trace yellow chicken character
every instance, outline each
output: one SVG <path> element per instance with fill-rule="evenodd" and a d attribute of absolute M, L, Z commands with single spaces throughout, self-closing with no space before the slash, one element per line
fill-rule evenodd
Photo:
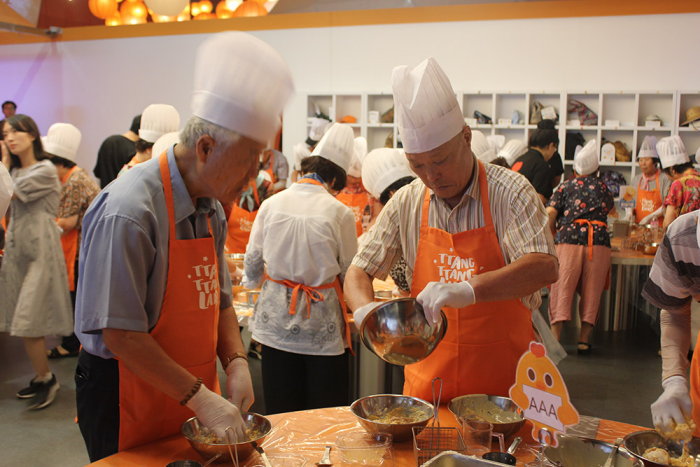
<path fill-rule="evenodd" d="M 544 346 L 536 342 L 531 342 L 529 350 L 521 358 L 517 366 L 515 383 L 510 389 L 509 393 L 510 397 L 524 412 L 524 416 L 533 422 L 532 436 L 536 440 L 540 440 L 540 433 L 544 428 L 551 434 L 550 444 L 557 446 L 556 432 L 564 433 L 565 427 L 577 424 L 579 420 L 579 414 L 570 402 L 568 391 L 562 377 L 555 365 L 547 356 Z"/>

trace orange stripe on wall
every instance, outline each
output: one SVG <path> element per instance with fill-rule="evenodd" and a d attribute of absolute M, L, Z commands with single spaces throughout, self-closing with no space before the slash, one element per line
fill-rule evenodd
<path fill-rule="evenodd" d="M 172 23 L 152 23 L 114 27 L 92 26 L 65 28 L 57 41 L 69 41 L 212 33 L 229 30 L 249 31 L 371 25 L 466 21 L 608 16 L 696 13 L 700 12 L 700 1 L 694 0 L 567 0 L 563 1 L 548 1 L 465 5 L 328 12 L 270 15 L 263 17 L 218 19 Z M 51 40 L 46 38 L 8 33 L 0 33 L 0 45 L 41 42 Z"/>

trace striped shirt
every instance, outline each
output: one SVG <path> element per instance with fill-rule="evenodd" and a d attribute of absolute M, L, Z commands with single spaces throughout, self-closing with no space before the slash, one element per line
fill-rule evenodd
<path fill-rule="evenodd" d="M 528 253 L 542 253 L 556 255 L 553 239 L 548 227 L 548 216 L 536 192 L 526 178 L 516 172 L 490 164 L 485 164 L 490 208 L 496 232 L 505 263 L 510 264 Z M 419 178 L 397 192 L 382 210 L 375 224 L 367 233 L 361 249 L 355 257 L 352 264 L 362 269 L 371 276 L 384 279 L 402 254 L 407 262 L 406 279 L 409 285 L 412 281 L 418 243 L 423 201 L 427 188 Z M 484 175 L 476 170 L 460 203 L 453 210 L 445 201 L 431 192 L 428 226 L 438 228 L 452 234 L 483 227 L 484 223 L 478 177 Z M 541 303 L 540 291 L 522 298 L 523 304 L 532 310 L 538 309 Z"/>

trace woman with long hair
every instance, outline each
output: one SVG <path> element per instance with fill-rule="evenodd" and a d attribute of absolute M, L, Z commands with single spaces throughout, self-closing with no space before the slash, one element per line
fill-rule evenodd
<path fill-rule="evenodd" d="M 59 206 L 61 187 L 56 168 L 44 152 L 38 128 L 30 117 L 18 114 L 7 119 L 3 127 L 2 162 L 9 170 L 14 183 L 14 192 L 11 202 L 5 254 L 0 276 L 0 332 L 23 338 L 26 350 L 36 373 L 28 386 L 17 393 L 17 398 L 32 399 L 31 409 L 41 409 L 52 403 L 59 385 L 49 367 L 44 336 L 49 335 L 66 336 L 72 334 L 73 322 L 66 267 L 60 241 L 60 234 L 56 222 Z"/>

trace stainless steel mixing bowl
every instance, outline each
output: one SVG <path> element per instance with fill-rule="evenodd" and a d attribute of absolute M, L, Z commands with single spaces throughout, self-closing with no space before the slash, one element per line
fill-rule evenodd
<path fill-rule="evenodd" d="M 569 467 L 598 467 L 604 465 L 614 446 L 613 444 L 593 439 L 559 435 L 558 437 L 559 443 L 558 447 L 547 446 L 544 450 L 545 458 L 553 464 Z M 613 464 L 617 467 L 642 467 L 643 463 L 634 456 L 622 449 L 618 449 Z"/>
<path fill-rule="evenodd" d="M 461 396 L 453 399 L 449 403 L 448 408 L 458 421 L 460 417 L 464 417 L 474 413 L 477 415 L 484 410 L 488 409 L 489 403 L 495 404 L 499 408 L 504 411 L 518 414 L 522 420 L 510 423 L 494 423 L 489 420 L 488 421 L 492 423 L 494 432 L 502 433 L 505 439 L 515 434 L 521 429 L 525 422 L 522 411 L 513 400 L 507 397 L 491 395 L 478 394 Z"/>
<path fill-rule="evenodd" d="M 625 449 L 642 462 L 645 467 L 666 467 L 665 465 L 654 462 L 644 458 L 643 455 L 647 449 L 655 447 L 666 449 L 672 457 L 680 457 L 682 454 L 682 446 L 678 443 L 671 442 L 667 443 L 656 431 L 650 430 L 646 430 L 629 434 L 624 438 L 623 445 Z M 695 457 L 700 454 L 700 438 L 693 437 L 688 446 L 689 454 Z"/>
<path fill-rule="evenodd" d="M 201 427 L 197 417 L 192 417 L 183 423 L 181 427 L 181 432 L 188 441 L 192 447 L 205 461 L 220 453 L 222 455 L 213 463 L 233 462 L 226 443 L 220 444 L 204 443 L 196 440 L 195 437 L 201 433 Z M 254 439 L 237 443 L 238 459 L 241 463 L 251 455 L 255 450 L 251 443 L 255 441 L 260 445 L 272 429 L 272 424 L 269 419 L 261 415 L 254 413 L 241 413 L 247 428 L 262 434 Z M 232 452 L 234 452 L 232 444 Z"/>
<path fill-rule="evenodd" d="M 390 300 L 370 312 L 361 323 L 360 333 L 361 339 L 365 346 L 383 360 L 391 364 L 402 365 L 417 363 L 429 356 L 445 336 L 447 329 L 447 319 L 442 311 L 442 321 L 438 325 L 430 326 L 425 317 L 423 309 L 414 298 L 400 298 L 394 300 Z"/>
<path fill-rule="evenodd" d="M 434 415 L 434 406 L 431 404 L 421 399 L 413 397 L 401 395 L 392 395 L 375 395 L 362 398 L 355 401 L 350 408 L 351 412 L 357 417 L 359 422 L 365 430 L 371 433 L 388 433 L 392 435 L 395 442 L 400 442 L 412 440 L 412 427 L 426 426 L 429 421 Z M 415 423 L 405 424 L 390 424 L 380 423 L 370 420 L 369 417 L 385 413 L 396 407 L 405 408 L 418 413 L 423 412 L 426 416 Z"/>

